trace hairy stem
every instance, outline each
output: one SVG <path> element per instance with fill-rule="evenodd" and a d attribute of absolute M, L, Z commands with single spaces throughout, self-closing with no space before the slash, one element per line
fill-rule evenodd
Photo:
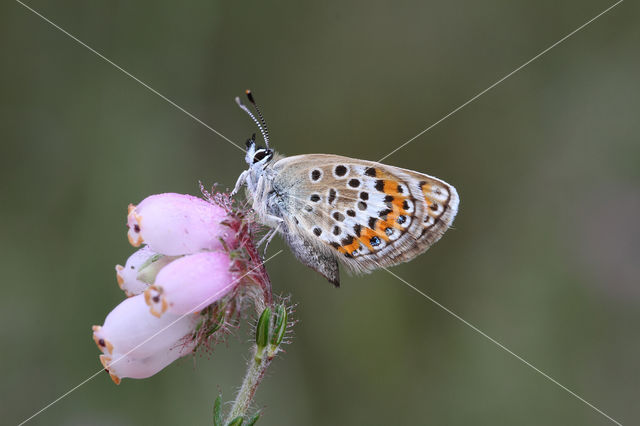
<path fill-rule="evenodd" d="M 252 353 L 244 380 L 225 423 L 226 424 L 237 417 L 246 415 L 256 391 L 264 376 L 267 368 L 271 361 L 270 357 L 265 354 L 258 354 L 258 350 L 257 345 L 253 345 L 252 349 Z"/>

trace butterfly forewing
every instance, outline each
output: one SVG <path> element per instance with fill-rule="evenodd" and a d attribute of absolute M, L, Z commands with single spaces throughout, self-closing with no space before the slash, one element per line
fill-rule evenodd
<path fill-rule="evenodd" d="M 441 237 L 451 224 L 457 211 L 458 197 L 454 188 L 441 180 L 417 172 L 372 162 L 333 155 L 311 154 L 284 158 L 276 162 L 273 169 L 277 172 L 274 182 L 275 186 L 285 189 L 285 201 L 283 207 L 288 215 L 287 223 L 319 249 L 333 252 L 345 263 L 357 271 L 366 271 L 407 261 L 426 250 Z"/>

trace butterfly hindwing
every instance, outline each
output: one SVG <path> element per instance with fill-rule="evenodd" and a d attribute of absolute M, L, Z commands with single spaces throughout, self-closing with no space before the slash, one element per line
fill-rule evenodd
<path fill-rule="evenodd" d="M 313 269 L 325 277 L 331 283 L 338 287 L 340 283 L 338 262 L 335 257 L 321 250 L 316 249 L 312 239 L 306 238 L 302 235 L 296 232 L 286 232 L 284 235 L 285 240 L 298 260 L 305 265 Z"/>
<path fill-rule="evenodd" d="M 442 236 L 451 224 L 457 211 L 458 197 L 453 187 L 438 179 L 416 172 L 372 162 L 333 155 L 312 154 L 285 158 L 274 163 L 275 178 L 274 187 L 285 188 L 282 208 L 287 214 L 288 233 L 294 233 L 324 255 L 336 257 L 356 271 L 365 272 L 407 261 L 425 251 Z"/>

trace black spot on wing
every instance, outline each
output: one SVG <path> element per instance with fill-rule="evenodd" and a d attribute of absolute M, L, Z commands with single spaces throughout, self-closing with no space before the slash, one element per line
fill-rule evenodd
<path fill-rule="evenodd" d="M 381 219 L 386 220 L 387 215 L 393 211 L 389 209 L 384 209 L 386 210 L 382 210 L 378 213 L 380 218 L 383 218 Z"/>
<path fill-rule="evenodd" d="M 329 204 L 331 204 L 335 201 L 336 195 L 336 190 L 332 188 L 329 191 L 328 198 L 327 200 Z"/>
<path fill-rule="evenodd" d="M 367 167 L 364 172 L 365 174 L 366 175 L 372 177 L 376 177 L 376 169 L 371 167 Z"/>
<path fill-rule="evenodd" d="M 353 236 L 349 236 L 341 240 L 341 245 L 343 246 L 347 246 L 352 244 L 354 240 L 354 238 Z"/>
<path fill-rule="evenodd" d="M 376 224 L 378 220 L 377 218 L 371 217 L 370 217 L 368 222 L 369 228 L 374 229 L 375 229 Z"/>

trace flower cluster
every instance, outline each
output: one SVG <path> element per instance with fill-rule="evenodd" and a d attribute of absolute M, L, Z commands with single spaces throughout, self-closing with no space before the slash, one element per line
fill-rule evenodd
<path fill-rule="evenodd" d="M 252 229 L 238 212 L 232 209 L 230 197 L 218 193 L 214 198 L 204 190 L 206 199 L 172 193 L 153 195 L 146 198 L 136 206 L 130 204 L 127 221 L 129 243 L 140 248 L 129 257 L 124 266 L 116 266 L 117 283 L 128 297 L 108 314 L 103 325 L 93 327 L 93 338 L 101 352 L 100 360 L 116 384 L 123 378 L 145 378 L 155 374 L 177 359 L 191 353 L 200 346 L 216 340 L 240 315 L 246 300 L 252 301 L 259 313 L 271 302 L 270 284 L 255 248 L 251 242 Z"/>

